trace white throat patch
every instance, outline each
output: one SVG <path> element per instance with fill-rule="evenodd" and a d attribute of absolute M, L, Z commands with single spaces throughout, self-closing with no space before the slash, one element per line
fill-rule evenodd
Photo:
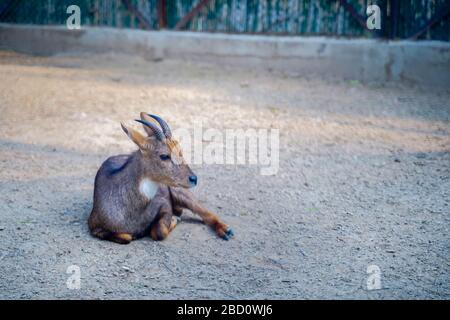
<path fill-rule="evenodd" d="M 155 182 L 149 179 L 145 178 L 140 182 L 139 187 L 139 192 L 149 200 L 151 200 L 155 195 L 159 187 L 159 185 Z"/>

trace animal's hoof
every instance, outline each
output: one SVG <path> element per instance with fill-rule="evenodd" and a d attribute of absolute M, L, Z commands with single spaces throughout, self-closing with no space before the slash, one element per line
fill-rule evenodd
<path fill-rule="evenodd" d="M 223 236 L 221 237 L 225 240 L 229 240 L 234 236 L 234 232 L 232 228 L 228 228 L 225 232 Z"/>

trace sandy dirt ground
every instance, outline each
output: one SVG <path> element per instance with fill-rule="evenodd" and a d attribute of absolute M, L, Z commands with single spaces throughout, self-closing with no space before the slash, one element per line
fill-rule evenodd
<path fill-rule="evenodd" d="M 0 298 L 13 299 L 81 298 L 158 299 L 188 298 L 263 299 L 341 298 L 345 299 L 450 298 L 450 92 L 393 84 L 383 86 L 363 85 L 357 82 L 320 79 L 301 74 L 179 61 L 148 61 L 134 57 L 116 55 L 35 57 L 0 50 L 0 266 Z M 200 120 L 205 128 L 278 128 L 280 132 L 280 162 L 278 175 L 264 177 L 256 165 L 193 165 L 200 179 L 195 195 L 234 228 L 237 237 L 227 242 L 218 238 L 194 215 L 187 213 L 167 240 L 158 243 L 146 238 L 124 246 L 91 238 L 86 223 L 92 204 L 94 176 L 102 161 L 112 155 L 132 151 L 134 147 L 121 130 L 119 121 L 131 123 L 141 110 L 163 115 L 174 128 L 192 128 Z M 381 290 L 367 290 L 367 268 L 372 265 L 379 266 Z M 81 282 L 79 291 L 67 288 L 67 268 L 72 265 L 80 267 Z"/>

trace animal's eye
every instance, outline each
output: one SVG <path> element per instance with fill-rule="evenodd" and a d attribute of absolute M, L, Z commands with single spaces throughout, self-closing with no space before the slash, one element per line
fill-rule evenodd
<path fill-rule="evenodd" d="M 164 154 L 162 155 L 160 155 L 160 159 L 164 161 L 170 160 L 171 159 L 170 155 Z"/>

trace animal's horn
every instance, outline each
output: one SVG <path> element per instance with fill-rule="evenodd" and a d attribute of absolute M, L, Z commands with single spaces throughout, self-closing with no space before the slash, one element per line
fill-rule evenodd
<path fill-rule="evenodd" d="M 136 121 L 150 128 L 157 138 L 157 139 L 162 141 L 166 138 L 165 137 L 162 131 L 154 124 L 144 120 L 137 119 L 134 121 Z"/>
<path fill-rule="evenodd" d="M 154 119 L 158 122 L 161 127 L 166 138 L 170 139 L 172 137 L 172 133 L 170 128 L 168 124 L 161 118 L 155 115 L 149 114 L 147 115 L 151 117 Z"/>

